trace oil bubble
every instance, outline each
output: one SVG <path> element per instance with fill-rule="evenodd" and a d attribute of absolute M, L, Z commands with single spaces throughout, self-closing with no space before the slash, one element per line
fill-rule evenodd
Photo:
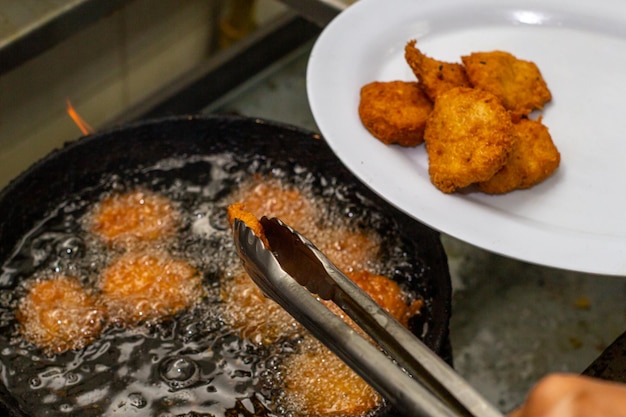
<path fill-rule="evenodd" d="M 163 359 L 159 367 L 159 372 L 161 379 L 174 389 L 179 389 L 188 387 L 198 382 L 200 378 L 198 366 L 193 360 L 182 356 L 174 356 Z"/>

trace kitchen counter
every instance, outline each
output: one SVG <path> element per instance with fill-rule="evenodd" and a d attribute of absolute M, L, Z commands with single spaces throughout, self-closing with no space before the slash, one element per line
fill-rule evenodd
<path fill-rule="evenodd" d="M 455 368 L 488 399 L 506 412 L 520 403 L 531 386 L 546 373 L 559 371 L 581 373 L 616 339 L 626 330 L 626 279 L 565 271 L 531 264 L 493 254 L 443 234 L 442 241 L 447 252 L 453 285 L 453 314 L 451 324 L 451 338 Z M 219 100 L 204 109 L 205 113 L 233 112 L 288 123 L 314 131 L 318 130 L 308 105 L 305 81 L 307 58 L 313 44 L 309 43 Z"/>

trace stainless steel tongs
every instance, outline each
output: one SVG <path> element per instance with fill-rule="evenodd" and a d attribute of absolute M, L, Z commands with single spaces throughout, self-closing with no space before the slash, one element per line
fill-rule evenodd
<path fill-rule="evenodd" d="M 437 417 L 502 417 L 501 413 L 481 396 L 446 363 L 409 331 L 387 313 L 334 265 L 307 239 L 278 219 L 262 217 L 261 221 L 270 249 L 266 248 L 263 242 L 243 221 L 236 219 L 233 225 L 235 241 L 238 253 L 248 274 L 267 296 L 274 300 L 346 363 L 398 410 L 408 416 Z M 377 347 L 360 335 L 315 298 L 311 293 L 316 294 L 323 299 L 333 301 L 361 327 L 379 346 Z"/>

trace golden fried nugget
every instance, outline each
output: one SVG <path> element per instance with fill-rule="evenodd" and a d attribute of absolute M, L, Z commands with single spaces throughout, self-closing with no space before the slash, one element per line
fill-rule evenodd
<path fill-rule="evenodd" d="M 436 60 L 425 55 L 416 46 L 416 40 L 410 40 L 405 47 L 405 59 L 411 68 L 418 80 L 420 86 L 431 100 L 435 101 L 440 94 L 454 87 L 472 87 L 464 69 L 463 65 L 456 63 L 449 63 Z"/>
<path fill-rule="evenodd" d="M 363 124 L 370 133 L 385 144 L 397 144 L 403 146 L 415 146 L 423 143 L 423 134 L 427 118 L 431 111 L 433 106 L 431 101 L 419 87 L 417 82 L 391 81 L 389 82 L 372 82 L 362 87 L 360 93 L 359 116 Z"/>
<path fill-rule="evenodd" d="M 492 194 L 501 194 L 517 189 L 529 188 L 549 177 L 558 167 L 560 163 L 560 154 L 553 142 L 547 128 L 538 120 L 523 119 L 519 122 L 513 124 L 512 133 L 514 137 L 514 146 L 507 162 L 502 169 L 495 174 L 489 181 L 477 183 L 477 188 L 481 191 Z"/>
<path fill-rule="evenodd" d="M 151 251 L 128 252 L 118 257 L 103 271 L 99 284 L 103 299 L 107 307 L 112 320 L 121 324 L 132 325 L 147 321 L 155 321 L 175 314 L 193 305 L 203 294 L 200 274 L 186 261 L 174 258 L 162 251 Z"/>
<path fill-rule="evenodd" d="M 499 51 L 491 52 L 475 52 L 461 58 L 466 68 L 467 75 L 473 86 L 490 92 L 498 97 L 502 102 L 505 108 L 515 113 L 522 114 L 527 114 L 536 109 L 542 109 L 544 104 L 552 99 L 551 93 L 536 64 L 532 62 L 519 59 L 507 52 Z"/>
<path fill-rule="evenodd" d="M 95 296 L 86 290 L 76 278 L 67 276 L 59 276 L 53 278 L 37 281 L 30 287 L 27 294 L 20 302 L 16 315 L 17 319 L 21 326 L 21 331 L 25 338 L 40 348 L 50 353 L 60 353 L 72 349 L 80 349 L 92 342 L 99 336 L 105 324 L 106 314 L 105 309 Z"/>
<path fill-rule="evenodd" d="M 471 88 L 457 87 L 442 93 L 438 98 L 427 123 L 425 134 L 426 147 L 429 159 L 429 172 L 431 181 L 437 188 L 446 193 L 450 193 L 474 183 L 487 181 L 504 166 L 512 149 L 513 143 L 511 117 L 495 95 L 485 91 Z"/>
<path fill-rule="evenodd" d="M 90 229 L 108 244 L 118 245 L 129 247 L 140 242 L 154 241 L 174 234 L 178 220 L 178 214 L 171 200 L 166 197 L 147 190 L 136 190 L 129 192 L 110 195 L 97 204 L 92 213 Z"/>

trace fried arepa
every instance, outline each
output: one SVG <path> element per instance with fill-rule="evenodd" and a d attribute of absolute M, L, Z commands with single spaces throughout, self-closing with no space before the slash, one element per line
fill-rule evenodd
<path fill-rule="evenodd" d="M 418 86 L 418 82 L 394 81 L 387 82 L 373 82 L 365 85 L 360 89 L 359 116 L 362 123 L 371 134 L 385 144 L 397 144 L 403 146 L 417 146 L 423 142 L 423 134 L 428 116 L 432 110 L 433 104 L 426 94 Z"/>
<path fill-rule="evenodd" d="M 507 52 L 501 51 L 494 51 L 490 52 L 475 52 L 461 58 L 472 86 L 491 92 L 501 100 L 505 108 L 515 113 L 525 115 L 536 109 L 542 109 L 545 103 L 551 100 L 551 93 L 536 64 L 532 62 L 519 59 Z"/>
<path fill-rule="evenodd" d="M 467 76 L 465 69 L 462 64 L 454 63 L 450 63 L 436 60 L 425 55 L 416 46 L 416 40 L 410 40 L 405 47 L 405 59 L 408 64 L 417 78 L 420 86 L 431 100 L 435 101 L 440 94 L 454 87 L 471 87 L 471 83 Z"/>
<path fill-rule="evenodd" d="M 517 123 L 513 123 L 512 132 L 514 143 L 512 151 L 507 162 L 502 169 L 495 174 L 491 179 L 485 182 L 478 183 L 477 187 L 480 191 L 491 194 L 503 194 L 518 189 L 530 188 L 548 178 L 558 167 L 560 163 L 560 154 L 553 142 L 547 127 L 539 120 L 523 119 Z"/>
<path fill-rule="evenodd" d="M 511 117 L 495 95 L 485 91 L 471 88 L 457 87 L 442 93 L 435 102 L 434 108 L 429 118 L 425 132 L 426 147 L 429 160 L 429 173 L 431 181 L 437 188 L 446 193 L 451 193 L 474 183 L 487 181 L 504 166 L 513 147 L 513 138 L 511 132 L 512 124 Z"/>

